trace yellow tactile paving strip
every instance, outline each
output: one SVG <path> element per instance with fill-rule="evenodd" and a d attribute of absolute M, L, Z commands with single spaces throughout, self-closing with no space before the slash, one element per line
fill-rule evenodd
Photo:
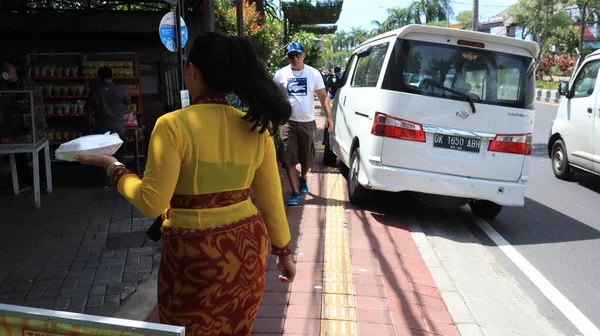
<path fill-rule="evenodd" d="M 350 257 L 349 232 L 346 225 L 344 203 L 344 188 L 343 177 L 338 173 L 326 174 L 326 181 L 327 199 L 324 250 L 324 278 L 322 300 L 321 325 L 321 336 L 342 335 L 358 335 L 358 331 L 354 293 L 354 284 L 352 278 L 352 269 Z"/>

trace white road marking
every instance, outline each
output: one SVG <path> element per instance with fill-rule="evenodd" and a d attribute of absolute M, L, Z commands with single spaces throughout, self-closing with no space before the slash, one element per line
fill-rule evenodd
<path fill-rule="evenodd" d="M 466 211 L 474 222 L 494 241 L 501 250 L 529 279 L 565 316 L 584 336 L 600 336 L 600 330 L 571 302 L 555 287 L 526 259 L 503 237 L 486 221 L 479 217 L 473 215 L 470 211 Z"/>

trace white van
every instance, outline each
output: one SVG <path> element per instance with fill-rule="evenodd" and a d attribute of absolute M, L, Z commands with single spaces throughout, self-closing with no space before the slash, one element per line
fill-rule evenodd
<path fill-rule="evenodd" d="M 534 42 L 470 31 L 419 25 L 411 25 L 377 36 L 360 45 L 353 53 L 334 101 L 333 114 L 335 126 L 327 142 L 323 160 L 326 166 L 336 165 L 336 157 L 349 167 L 349 199 L 354 203 L 364 200 L 369 189 L 397 192 L 406 191 L 457 198 L 463 204 L 469 202 L 474 213 L 488 218 L 495 217 L 503 206 L 523 206 L 532 145 L 535 93 L 535 61 L 540 49 Z"/>
<path fill-rule="evenodd" d="M 600 50 L 597 50 L 583 60 L 579 68 L 575 70 L 569 83 L 561 82 L 559 88 L 559 93 L 567 98 L 561 100 L 551 131 L 548 146 L 548 153 L 552 161 L 552 167 L 556 177 L 566 180 L 571 180 L 575 171 L 577 170 L 600 174 L 600 89 L 598 81 L 600 66 Z"/>

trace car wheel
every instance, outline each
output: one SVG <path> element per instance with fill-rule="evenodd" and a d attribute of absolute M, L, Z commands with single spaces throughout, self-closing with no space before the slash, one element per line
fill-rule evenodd
<path fill-rule="evenodd" d="M 322 161 L 325 167 L 332 167 L 336 165 L 337 163 L 337 158 L 335 154 L 331 149 L 329 145 L 329 141 L 327 141 L 325 145 Z"/>
<path fill-rule="evenodd" d="M 552 165 L 553 171 L 556 177 L 563 180 L 571 181 L 574 175 L 569 163 L 566 148 L 562 140 L 557 140 L 554 144 L 552 150 Z"/>
<path fill-rule="evenodd" d="M 351 157 L 349 170 L 348 173 L 348 193 L 349 199 L 351 203 L 357 205 L 362 204 L 366 201 L 367 197 L 368 191 L 364 186 L 360 185 L 358 178 L 360 171 L 360 157 L 359 150 L 357 147 L 353 152 Z"/>
<path fill-rule="evenodd" d="M 470 206 L 473 213 L 478 216 L 487 219 L 492 219 L 496 217 L 501 211 L 503 207 L 500 205 L 490 201 L 482 200 L 470 200 Z"/>

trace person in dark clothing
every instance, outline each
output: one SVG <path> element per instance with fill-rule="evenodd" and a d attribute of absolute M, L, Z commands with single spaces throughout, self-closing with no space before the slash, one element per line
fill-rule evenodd
<path fill-rule="evenodd" d="M 341 68 L 339 67 L 335 67 L 333 77 L 330 82 L 329 87 L 330 91 L 330 99 L 334 99 L 337 91 L 339 89 L 342 79 Z"/>
<path fill-rule="evenodd" d="M 85 106 L 91 133 L 94 134 L 117 133 L 123 142 L 120 148 L 114 156 L 121 162 L 125 162 L 126 144 L 125 134 L 124 115 L 126 111 L 126 105 L 131 104 L 131 98 L 124 89 L 117 86 L 113 81 L 113 77 L 112 70 L 106 66 L 98 70 L 98 76 L 101 81 L 101 83 L 89 91 Z M 91 183 L 95 184 L 99 183 L 106 187 L 109 185 L 110 181 L 102 169 L 95 169 Z"/>
<path fill-rule="evenodd" d="M 36 89 L 36 84 L 31 78 L 21 75 L 20 71 L 14 63 L 8 60 L 0 60 L 0 90 L 31 90 Z M 15 157 L 20 189 L 26 189 L 33 184 L 33 169 L 29 165 L 29 161 L 30 155 L 27 153 L 16 153 Z M 40 173 L 41 178 L 40 180 L 42 189 L 45 189 L 46 182 L 45 167 L 44 161 L 45 159 L 44 151 L 39 151 L 38 153 Z M 14 132 L 16 130 L 10 130 Z"/>

